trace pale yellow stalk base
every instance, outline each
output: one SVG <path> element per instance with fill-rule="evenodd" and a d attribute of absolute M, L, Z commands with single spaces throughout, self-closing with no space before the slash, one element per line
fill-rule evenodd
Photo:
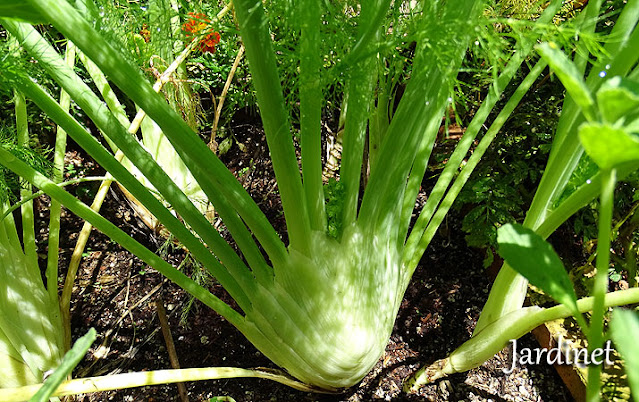
<path fill-rule="evenodd" d="M 240 378 L 260 378 L 272 380 L 304 392 L 322 392 L 313 387 L 297 381 L 276 370 L 262 369 L 245 369 L 229 367 L 213 367 L 209 368 L 197 368 L 174 370 L 164 370 L 129 373 L 70 380 L 61 384 L 52 396 L 60 396 L 89 393 L 145 386 L 182 382 L 217 379 Z M 26 401 L 38 391 L 42 384 L 37 384 L 18 388 L 0 389 L 0 400 L 4 402 Z"/>

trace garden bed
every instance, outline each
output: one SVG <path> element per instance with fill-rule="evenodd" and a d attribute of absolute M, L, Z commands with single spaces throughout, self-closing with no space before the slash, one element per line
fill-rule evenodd
<path fill-rule="evenodd" d="M 504 351 L 482 366 L 467 373 L 457 374 L 422 389 L 418 395 L 407 396 L 401 392 L 402 381 L 421 366 L 444 357 L 470 337 L 490 287 L 490 280 L 481 264 L 482 254 L 467 247 L 460 226 L 460 217 L 451 215 L 426 252 L 402 303 L 392 336 L 384 354 L 373 370 L 360 384 L 339 395 L 304 394 L 268 380 L 240 379 L 186 383 L 191 400 L 207 400 L 213 397 L 227 395 L 238 401 L 286 401 L 299 400 L 316 401 L 425 400 L 567 401 L 572 399 L 552 366 L 545 365 L 518 367 L 508 376 L 501 371 L 508 366 L 508 352 Z M 91 326 L 97 329 L 99 338 L 75 372 L 82 377 L 132 371 L 145 371 L 171 368 L 166 345 L 161 332 L 155 303 L 161 301 L 166 308 L 172 333 L 181 367 L 275 367 L 230 324 L 196 300 L 185 314 L 190 301 L 187 294 L 100 233 L 93 232 L 78 274 L 72 302 L 72 324 L 74 339 L 84 334 Z M 242 173 L 241 180 L 280 233 L 284 233 L 283 220 L 278 213 L 279 201 L 264 139 L 258 127 L 242 122 L 230 127 L 246 148 L 245 152 L 233 150 L 225 156 L 227 165 L 237 174 Z M 119 191 L 112 190 L 102 210 L 102 214 L 152 249 L 160 249 L 166 240 L 151 231 L 136 218 Z M 126 401 L 160 401 L 179 400 L 177 385 L 165 385 L 80 396 L 81 401 L 121 400 Z M 62 227 L 66 229 L 61 246 L 62 268 L 68 263 L 81 220 L 65 213 Z M 86 168 L 84 174 L 96 174 L 90 160 L 78 152 L 70 152 L 77 163 Z M 186 256 L 181 249 L 172 247 L 166 256 L 168 260 L 177 266 Z M 220 285 L 212 284 L 208 287 L 226 302 L 234 305 Z M 523 346 L 538 347 L 531 334 L 520 340 Z M 183 313 L 187 318 L 180 322 Z"/>
<path fill-rule="evenodd" d="M 14 213 L 20 223 L 7 219 L 2 245 L 11 244 L 17 255 L 0 250 L 6 279 L 2 335 L 6 355 L 19 363 L 0 375 L 2 388 L 39 382 L 58 365 L 70 340 L 97 329 L 98 341 L 74 354 L 85 357 L 73 374 L 77 379 L 133 371 L 148 384 L 161 382 L 140 373 L 173 367 L 259 367 L 264 375 L 280 366 L 313 389 L 341 392 L 328 395 L 304 394 L 263 380 L 223 380 L 105 392 L 128 385 L 113 376 L 114 385 L 87 384 L 106 393 L 79 397 L 83 400 L 187 400 L 186 393 L 196 400 L 569 400 L 569 393 L 551 368 L 531 363 L 507 373 L 512 356 L 500 347 L 546 321 L 573 315 L 596 351 L 607 337 L 605 308 L 639 301 L 639 288 L 608 295 L 609 281 L 620 281 L 627 267 L 628 283 L 636 285 L 636 252 L 631 234 L 638 226 L 633 183 L 632 208 L 621 219 L 612 212 L 627 210 L 615 193 L 616 182 L 639 168 L 638 126 L 635 42 L 637 3 L 591 4 L 577 20 L 559 1 L 510 19 L 512 9 L 490 10 L 476 0 L 428 2 L 362 3 L 362 9 L 319 4 L 298 10 L 278 2 L 264 9 L 258 0 L 238 0 L 225 5 L 154 2 L 134 2 L 123 8 L 107 2 L 93 9 L 47 0 L 28 0 L 33 12 L 5 6 L 0 23 L 17 42 L 8 43 L 6 70 L 15 110 L 16 136 L 0 149 L 0 163 L 102 230 L 83 248 L 80 220 L 65 209 L 59 246 L 58 208 L 51 202 L 51 223 L 46 228 L 48 199 L 41 196 L 36 209 L 41 219 L 37 246 L 34 240 L 31 201 Z M 570 250 L 581 236 L 598 250 L 593 286 L 566 275 L 565 263 L 544 240 L 573 215 L 576 222 L 557 248 Z M 633 388 L 638 389 L 635 334 L 639 326 L 632 313 L 619 311 L 609 327 L 612 337 L 627 361 Z M 78 201 L 92 202 L 97 182 L 69 186 L 72 196 L 56 185 L 65 180 L 105 174 L 100 165 L 124 187 L 111 189 L 100 216 Z M 57 126 L 54 176 L 49 174 L 46 161 L 30 149 L 37 142 L 53 147 L 40 128 Z M 521 309 L 529 281 L 563 306 Z M 485 270 L 496 249 L 514 271 L 504 270 L 492 284 Z M 232 114 L 242 105 L 259 105 L 261 117 L 235 114 L 237 120 L 220 119 L 225 96 Z M 335 130 L 335 148 L 343 140 L 343 161 L 323 160 L 331 143 L 328 127 Z M 49 383 L 50 391 L 71 372 L 70 353 Z M 539 94 L 549 68 L 557 78 L 554 97 Z M 322 188 L 322 167 L 339 166 L 340 179 Z M 70 255 L 77 239 L 85 254 L 77 279 Z M 599 392 L 599 366 L 590 366 L 588 400 Z M 152 211 L 164 227 L 148 228 L 138 211 Z M 48 92 L 63 89 L 76 106 L 53 102 Z M 574 286 L 585 285 L 594 299 L 577 301 Z M 454 131 L 437 130 L 443 115 L 459 124 Z M 11 204 L 21 182 L 14 179 L 3 194 Z M 402 394 L 402 383 L 414 373 L 415 394 Z M 116 159 L 91 136 L 102 131 Z M 455 152 L 441 144 L 442 133 L 452 134 Z M 575 212 L 587 206 L 597 217 L 585 219 Z M 48 116 L 35 115 L 27 106 L 27 98 Z M 142 146 L 129 137 L 140 129 L 145 140 Z M 530 334 L 518 346 L 538 347 Z M 86 83 L 97 85 L 110 110 Z M 595 17 L 622 9 L 619 19 Z M 70 279 L 57 300 L 67 265 Z M 233 81 L 251 85 L 226 93 Z M 462 372 L 417 390 L 422 385 L 457 371 Z M 126 45 L 111 47 L 113 37 L 126 38 Z M 65 38 L 68 63 L 59 58 Z M 211 91 L 210 102 L 192 95 Z M 485 256 L 468 246 L 491 248 Z M 594 253 L 584 266 L 594 272 Z M 608 136 L 617 147 L 608 155 Z M 576 224 L 597 231 L 591 237 Z M 67 147 L 64 131 L 76 142 Z M 633 101 L 620 109 L 622 96 Z M 72 63 L 77 54 L 86 68 Z M 541 103 L 529 109 L 531 96 Z M 330 119 L 325 110 L 342 112 Z M 52 77 L 43 81 L 41 67 Z M 129 124 L 135 103 L 138 114 Z M 216 218 L 211 203 L 225 220 Z"/>

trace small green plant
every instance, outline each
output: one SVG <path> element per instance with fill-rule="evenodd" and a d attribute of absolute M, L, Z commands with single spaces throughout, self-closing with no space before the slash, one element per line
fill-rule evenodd
<path fill-rule="evenodd" d="M 559 91 L 559 85 L 544 84 L 546 77 L 535 85 L 536 90 L 528 93 L 520 105 L 514 112 L 506 126 L 495 140 L 457 199 L 454 206 L 457 211 L 464 212 L 462 228 L 467 234 L 466 241 L 469 246 L 481 248 L 496 248 L 497 230 L 501 225 L 514 220 L 522 220 L 534 194 L 530 190 L 541 178 L 552 142 L 552 131 L 556 125 L 562 97 Z M 488 257 L 492 254 L 489 250 Z"/>

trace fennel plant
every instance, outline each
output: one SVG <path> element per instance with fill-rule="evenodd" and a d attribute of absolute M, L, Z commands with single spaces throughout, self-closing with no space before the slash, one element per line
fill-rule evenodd
<path fill-rule="evenodd" d="M 604 306 L 635 303 L 638 289 L 634 288 L 614 295 L 606 295 L 612 207 L 612 193 L 616 181 L 621 180 L 639 167 L 634 153 L 636 145 L 636 82 L 639 73 L 637 48 L 639 39 L 639 1 L 629 1 L 621 8 L 619 17 L 611 31 L 604 39 L 604 48 L 594 53 L 592 69 L 586 74 L 587 61 L 593 49 L 583 39 L 576 43 L 574 60 L 570 60 L 552 43 L 538 46 L 539 53 L 559 77 L 567 92 L 548 163 L 522 226 L 545 239 L 562 223 L 601 193 L 601 203 L 605 205 L 600 214 L 599 239 L 601 250 L 597 256 L 597 274 L 592 298 L 584 299 L 580 306 L 573 296 L 555 299 L 563 304 L 554 308 L 523 307 L 529 280 L 518 272 L 525 272 L 530 278 L 534 270 L 513 270 L 507 258 L 495 281 L 472 337 L 447 357 L 420 370 L 405 386 L 414 388 L 449 374 L 468 370 L 480 365 L 506 345 L 509 340 L 518 338 L 547 320 L 553 310 L 575 316 L 583 329 L 587 332 L 590 348 L 600 347 L 603 342 L 603 322 Z M 583 36 L 594 31 L 602 1 L 592 1 L 578 18 L 579 31 Z M 599 166 L 599 170 L 592 176 L 581 181 L 572 190 L 567 186 L 579 163 L 588 163 L 583 149 Z M 589 371 L 588 400 L 598 400 L 600 367 L 594 366 Z M 585 305 L 594 312 L 591 321 L 588 325 L 581 316 Z M 545 259 L 537 259 L 529 253 L 532 264 L 538 263 L 537 270 L 543 272 Z"/>
<path fill-rule="evenodd" d="M 43 382 L 45 373 L 56 368 L 64 354 L 62 323 L 57 295 L 57 264 L 54 273 L 47 276 L 47 283 L 43 282 L 40 270 L 36 248 L 35 222 L 33 202 L 30 198 L 31 186 L 4 168 L 0 168 L 0 284 L 0 369 L 0 388 L 16 387 Z M 7 134 L 6 127 L 0 135 L 0 148 L 14 158 L 20 158 L 34 168 L 47 173 L 51 171 L 50 165 L 41 155 L 30 149 L 26 102 L 23 94 L 15 89 L 13 100 L 16 116 L 17 134 Z M 55 245 L 60 223 L 53 220 L 49 228 L 51 235 L 49 239 L 50 245 Z M 13 211 L 19 212 L 15 218 Z M 48 281 L 53 276 L 53 282 Z"/>
<path fill-rule="evenodd" d="M 344 198 L 336 236 L 327 234 L 327 217 L 322 178 L 321 114 L 323 91 L 331 84 L 324 81 L 321 41 L 330 41 L 332 33 L 322 31 L 322 19 L 332 18 L 321 1 L 307 1 L 294 5 L 300 34 L 295 53 L 299 61 L 299 74 L 301 174 L 293 139 L 291 120 L 280 79 L 264 7 L 260 0 L 236 0 L 234 4 L 283 206 L 289 242 L 285 244 L 243 187 L 173 108 L 155 92 L 136 66 L 129 62 L 69 2 L 50 0 L 27 0 L 36 15 L 31 19 L 48 21 L 97 65 L 107 77 L 157 124 L 216 209 L 241 252 L 239 256 L 185 194 L 95 94 L 82 81 L 30 24 L 13 19 L 4 11 L 2 23 L 118 149 L 127 157 L 172 207 L 178 218 L 34 81 L 18 73 L 13 78 L 26 95 L 62 128 L 161 222 L 224 287 L 239 306 L 235 310 L 43 176 L 0 149 L 0 162 L 55 198 L 227 319 L 270 359 L 300 381 L 328 392 L 355 384 L 364 377 L 383 353 L 405 290 L 425 250 L 468 177 L 503 124 L 547 64 L 539 60 L 491 124 L 467 162 L 463 160 L 503 92 L 559 8 L 561 1 L 551 1 L 532 28 L 523 30 L 505 67 L 496 73 L 494 83 L 445 168 L 413 228 L 410 222 L 416 199 L 457 72 L 469 45 L 482 29 L 484 0 L 434 1 L 410 4 L 410 20 L 388 24 L 388 15 L 400 15 L 408 4 L 386 0 L 363 2 L 350 16 L 358 31 L 348 53 L 332 68 L 346 77 L 342 114 L 344 123 L 342 163 L 338 175 Z M 373 113 L 371 101 L 387 78 L 378 75 L 378 63 L 395 44 L 387 40 L 388 31 L 406 29 L 404 47 L 414 43 L 414 57 L 404 93 L 395 110 Z M 374 151 L 367 161 L 371 172 L 365 185 L 361 181 L 368 127 L 375 127 Z M 371 115 L 383 117 L 371 124 Z"/>

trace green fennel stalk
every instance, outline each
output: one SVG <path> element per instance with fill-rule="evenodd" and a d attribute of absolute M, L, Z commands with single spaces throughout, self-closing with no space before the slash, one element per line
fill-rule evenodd
<path fill-rule="evenodd" d="M 63 353 L 62 326 L 57 298 L 57 278 L 45 284 L 41 275 L 36 248 L 35 225 L 31 185 L 16 180 L 15 185 L 20 185 L 19 193 L 22 200 L 19 205 L 20 214 L 17 222 L 10 210 L 11 193 L 18 190 L 7 185 L 7 171 L 0 173 L 0 257 L 0 308 L 0 387 L 13 387 L 40 383 L 43 378 L 44 373 L 56 367 Z M 17 131 L 15 138 L 4 138 L 0 150 L 11 158 L 21 157 L 43 170 L 46 166 L 38 155 L 31 149 L 25 98 L 20 91 L 14 90 L 14 103 Z M 60 226 L 51 225 L 53 235 Z M 22 237 L 18 236 L 19 223 L 22 227 Z"/>
<path fill-rule="evenodd" d="M 624 82 L 619 76 L 636 77 L 639 73 L 639 68 L 635 66 L 638 56 L 634 50 L 639 39 L 639 30 L 636 26 L 639 16 L 639 1 L 630 1 L 623 9 L 610 35 L 617 40 L 608 43 L 586 79 L 583 79 L 585 64 L 582 54 L 574 64 L 551 43 L 538 46 L 538 51 L 557 73 L 568 92 L 550 158 L 539 187 L 524 223 L 544 238 L 550 235 L 560 224 L 602 192 L 600 231 L 602 252 L 598 254 L 598 272 L 595 280 L 593 317 L 589 328 L 585 328 L 591 349 L 600 347 L 603 341 L 603 301 L 607 286 L 608 256 L 612 199 L 615 177 L 622 179 L 639 167 L 632 153 L 639 149 L 631 139 L 624 139 L 623 146 L 607 147 L 605 138 L 623 137 L 622 107 L 607 107 L 617 112 L 612 120 L 607 122 L 603 110 L 607 103 L 616 100 L 604 97 L 599 89 L 606 89 Z M 494 284 L 472 338 L 456 350 L 466 350 L 471 344 L 475 347 L 489 347 L 485 340 L 497 337 L 496 345 L 506 345 L 507 316 L 511 319 L 521 313 L 523 300 L 526 294 L 528 281 L 505 263 Z M 584 138 L 588 138 L 590 150 L 589 155 L 593 158 L 597 157 L 601 170 L 561 202 L 557 202 L 584 150 Z M 481 359 L 461 359 L 455 350 L 449 357 L 457 356 L 455 365 L 441 369 L 448 358 L 423 369 L 408 383 L 413 389 L 426 382 L 454 372 L 467 370 L 482 363 Z M 600 367 L 591 367 L 589 371 L 588 400 L 598 400 Z M 614 129 L 602 123 L 591 124 L 603 115 L 606 124 L 617 124 Z M 612 175 L 611 160 L 618 165 Z M 599 8 L 599 3 L 591 3 L 588 7 Z M 482 356 L 488 357 L 493 355 L 487 351 Z M 581 43 L 577 48 L 583 50 L 585 45 Z M 586 26 L 590 23 L 592 29 L 592 21 L 586 19 Z M 586 15 L 593 16 L 591 9 Z M 603 157 L 593 150 L 603 153 Z"/>
<path fill-rule="evenodd" d="M 318 73 L 322 68 L 317 38 L 321 36 L 323 5 L 320 1 L 300 11 L 300 99 L 302 151 L 301 174 L 291 133 L 290 115 L 284 97 L 263 4 L 258 0 L 237 0 L 235 7 L 281 198 L 290 242 L 285 245 L 259 208 L 229 171 L 173 109 L 153 89 L 136 66 L 129 64 L 69 3 L 50 0 L 27 1 L 83 52 L 106 76 L 162 129 L 169 141 L 215 207 L 241 251 L 241 259 L 173 181 L 129 133 L 119 120 L 30 25 L 3 19 L 4 26 L 88 115 L 102 132 L 137 167 L 182 219 L 177 219 L 163 204 L 43 90 L 27 77 L 17 78 L 27 95 L 163 223 L 216 278 L 236 301 L 240 309 L 234 310 L 54 184 L 0 151 L 0 161 L 51 195 L 226 318 L 267 356 L 299 380 L 328 391 L 349 386 L 363 378 L 384 351 L 404 292 L 414 270 L 430 239 L 484 150 L 544 66 L 540 62 L 489 131 L 471 162 L 443 198 L 465 154 L 502 92 L 532 48 L 533 37 L 521 43 L 475 121 L 437 191 L 442 192 L 407 239 L 411 212 L 449 97 L 450 90 L 485 4 L 478 0 L 425 2 L 415 14 L 415 52 L 410 80 L 381 141 L 363 195 L 361 179 L 364 146 L 378 74 L 377 57 L 383 57 L 384 22 L 390 0 L 364 2 L 357 17 L 358 35 L 340 66 L 347 77 L 343 163 L 339 173 L 346 195 L 341 236 L 337 240 L 327 235 L 324 199 L 321 183 L 320 96 L 323 88 Z M 560 2 L 555 0 L 543 18 L 551 19 Z"/>
<path fill-rule="evenodd" d="M 51 200 L 49 225 L 46 278 L 48 284 L 57 284 L 58 280 L 59 245 L 60 241 L 59 237 L 62 206 L 57 200 Z M 56 136 L 53 165 L 54 165 L 54 181 L 60 184 L 63 180 L 64 164 L 64 159 L 66 151 L 67 136 L 65 130 L 58 126 L 56 130 Z M 73 66 L 75 63 L 76 52 L 73 44 L 69 41 L 66 48 L 65 59 L 69 66 Z M 71 103 L 71 99 L 65 91 L 61 89 L 60 98 L 60 104 L 62 108 L 68 111 Z M 52 303 L 58 303 L 58 291 L 57 286 L 49 286 L 50 299 Z"/>

